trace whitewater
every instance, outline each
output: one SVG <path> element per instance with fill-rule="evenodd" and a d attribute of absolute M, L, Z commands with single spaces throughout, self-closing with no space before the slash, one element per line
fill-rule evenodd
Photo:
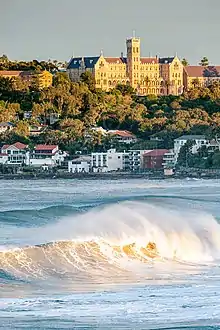
<path fill-rule="evenodd" d="M 0 328 L 9 329 L 182 329 L 220 329 L 220 181 L 216 180 L 173 180 L 153 181 L 133 180 L 84 180 L 35 180 L 1 181 L 0 198 Z"/>

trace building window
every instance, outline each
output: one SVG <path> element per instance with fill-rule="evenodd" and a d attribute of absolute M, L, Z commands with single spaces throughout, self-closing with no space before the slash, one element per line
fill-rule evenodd
<path fill-rule="evenodd" d="M 133 47 L 133 53 L 135 53 L 135 47 Z"/>
<path fill-rule="evenodd" d="M 138 53 L 139 52 L 139 48 L 137 46 L 136 48 L 136 52 Z"/>

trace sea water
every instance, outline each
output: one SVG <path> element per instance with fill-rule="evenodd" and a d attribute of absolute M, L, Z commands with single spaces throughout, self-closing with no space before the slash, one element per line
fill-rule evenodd
<path fill-rule="evenodd" d="M 1 181 L 0 198 L 0 328 L 10 329 L 220 329 L 220 180 L 175 180 L 153 181 L 132 179 L 128 180 L 35 180 Z"/>

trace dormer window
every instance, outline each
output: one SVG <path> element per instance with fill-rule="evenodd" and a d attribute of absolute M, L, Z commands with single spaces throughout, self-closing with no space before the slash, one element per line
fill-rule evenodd
<path fill-rule="evenodd" d="M 77 64 L 77 60 L 74 60 L 74 64 Z"/>
<path fill-rule="evenodd" d="M 93 62 L 93 60 L 90 60 L 90 64 L 94 63 Z"/>

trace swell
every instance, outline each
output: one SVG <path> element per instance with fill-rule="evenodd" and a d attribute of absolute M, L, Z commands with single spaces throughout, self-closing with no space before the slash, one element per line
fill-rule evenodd
<path fill-rule="evenodd" d="M 148 276 L 153 266 L 163 265 L 164 269 L 171 263 L 176 264 L 185 264 L 189 266 L 214 263 L 218 263 L 220 256 L 220 226 L 212 215 L 203 213 L 172 210 L 167 207 L 162 207 L 144 202 L 128 201 L 107 206 L 100 207 L 81 214 L 77 214 L 62 218 L 58 222 L 37 228 L 22 228 L 22 234 L 27 236 L 31 241 L 36 242 L 20 248 L 4 249 L 0 254 L 0 269 L 7 273 L 19 278 L 47 279 L 49 277 L 53 277 L 75 281 L 104 281 L 118 278 L 122 279 L 125 275 L 132 278 L 141 275 Z"/>

